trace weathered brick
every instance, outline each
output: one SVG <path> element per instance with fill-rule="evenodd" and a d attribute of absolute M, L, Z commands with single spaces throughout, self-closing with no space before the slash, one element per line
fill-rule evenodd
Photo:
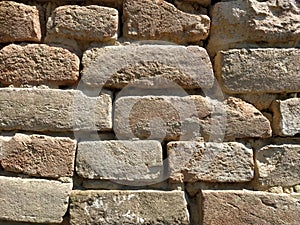
<path fill-rule="evenodd" d="M 274 101 L 272 105 L 271 104 L 271 109 L 273 112 L 273 122 L 272 126 L 274 133 L 283 136 L 293 136 L 299 133 L 300 133 L 300 98 L 290 98 L 292 99 Z"/>
<path fill-rule="evenodd" d="M 53 137 L 38 135 L 31 135 L 17 134 L 12 137 L 0 137 L 0 164 L 4 170 L 14 172 L 27 174 L 32 176 L 43 177 L 53 177 L 51 178 L 73 176 L 76 145 L 76 141 L 66 138 Z"/>
<path fill-rule="evenodd" d="M 172 225 L 181 224 L 179 225 L 189 224 L 189 218 L 185 202 L 184 192 L 180 191 L 172 191 L 168 192 L 162 191 L 72 191 L 70 198 L 70 211 L 71 223 L 72 225 L 85 224 L 105 225 L 122 224 L 134 225 L 147 224 L 157 224 Z"/>
<path fill-rule="evenodd" d="M 39 12 L 35 6 L 31 6 L 10 1 L 1 1 L 0 4 L 0 43 L 8 43 L 18 41 L 24 41 L 41 42 L 41 30 Z"/>
<path fill-rule="evenodd" d="M 112 100 L 110 94 L 102 94 L 98 97 L 88 97 L 80 91 L 74 90 L 37 89 L 30 88 L 26 89 L 2 88 L 0 91 L 0 130 L 20 130 L 43 131 L 56 131 L 89 130 L 100 130 L 104 131 L 111 130 L 112 126 L 111 116 L 112 104 Z"/>
<path fill-rule="evenodd" d="M 295 48 L 283 49 L 268 48 L 266 49 L 237 49 L 226 51 L 222 51 L 218 53 L 215 59 L 214 67 L 216 72 L 216 75 L 225 92 L 233 94 L 250 93 L 263 93 L 300 92 L 300 50 Z"/>
<path fill-rule="evenodd" d="M 263 192 L 241 191 L 213 191 L 203 190 L 199 196 L 199 205 L 201 205 L 202 215 L 202 225 L 221 224 L 244 225 L 256 225 L 291 224 L 295 225 L 300 223 L 300 204 L 298 200 L 286 194 L 276 194 Z"/>
<path fill-rule="evenodd" d="M 214 82 L 214 76 L 210 60 L 205 49 L 197 46 L 190 46 L 188 47 L 172 45 L 129 45 L 125 46 L 111 46 L 100 48 L 94 48 L 89 50 L 84 53 L 82 61 L 83 67 L 81 83 L 96 87 L 119 88 L 123 88 L 127 85 L 138 81 L 137 87 L 164 87 L 171 86 L 175 83 L 186 89 L 199 88 L 211 88 Z"/>
<path fill-rule="evenodd" d="M 39 223 L 58 223 L 62 222 L 62 218 L 65 214 L 67 212 L 69 195 L 72 189 L 72 183 L 62 183 L 57 181 L 53 181 L 38 179 L 30 179 L 12 178 L 0 176 L 0 185 L 1 189 L 0 194 L 0 220 Z"/>
<path fill-rule="evenodd" d="M 258 170 L 258 181 L 259 185 L 263 187 L 278 186 L 293 186 L 300 183 L 300 145 L 292 144 L 285 144 L 281 145 L 268 145 L 258 150 L 256 154 L 256 159 Z"/>
<path fill-rule="evenodd" d="M 181 44 L 186 43 L 195 42 L 206 39 L 209 33 L 210 21 L 209 17 L 205 15 L 196 15 L 185 13 L 177 9 L 171 4 L 163 0 L 125 0 L 123 12 L 123 23 L 124 21 L 123 33 L 125 38 L 140 40 L 158 40 L 169 41 Z"/>
<path fill-rule="evenodd" d="M 65 49 L 56 47 L 52 47 L 42 44 L 29 44 L 24 46 L 12 44 L 5 47 L 0 50 L 0 83 L 4 85 L 8 85 L 12 84 L 16 86 L 19 86 L 23 84 L 37 85 L 44 84 L 52 86 L 63 85 L 72 85 L 79 79 L 79 69 L 80 61 L 78 57 L 74 54 Z"/>
<path fill-rule="evenodd" d="M 299 44 L 300 32 L 300 11 L 296 4 L 295 0 L 262 1 L 253 0 L 238 0 L 236 1 L 220 2 L 214 5 L 213 9 L 211 11 L 212 22 L 211 27 L 211 31 L 208 46 L 208 50 L 211 56 L 215 55 L 219 50 L 226 50 L 230 48 L 257 47 L 293 47 Z"/>
<path fill-rule="evenodd" d="M 168 156 L 169 173 L 172 180 L 187 182 L 205 181 L 210 182 L 243 182 L 252 180 L 254 176 L 254 169 L 253 154 L 252 150 L 239 143 L 233 142 L 226 143 L 188 142 L 184 141 L 182 142 L 169 142 L 167 146 Z"/>
<path fill-rule="evenodd" d="M 92 41 L 103 42 L 107 41 L 116 40 L 118 35 L 118 11 L 115 9 L 96 5 L 86 6 L 66 5 L 68 6 L 61 6 L 55 9 L 52 13 L 51 17 L 49 17 L 47 24 L 47 32 L 46 41 L 50 42 L 58 38 L 65 38 L 78 40 L 83 41 Z"/>
<path fill-rule="evenodd" d="M 160 142 L 156 141 L 95 141 L 93 142 L 79 142 L 76 161 L 76 170 L 79 175 L 85 178 L 94 179 L 104 179 L 137 182 L 150 181 L 154 182 L 163 176 L 163 167 L 162 150 Z"/>

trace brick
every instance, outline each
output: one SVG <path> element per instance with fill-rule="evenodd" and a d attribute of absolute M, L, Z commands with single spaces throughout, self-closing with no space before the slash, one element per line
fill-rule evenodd
<path fill-rule="evenodd" d="M 42 44 L 38 44 L 18 45 L 12 44 L 5 47 L 0 50 L 0 62 L 1 60 L 0 69 L 0 83 L 3 85 L 10 85 L 19 86 L 23 84 L 38 85 L 42 84 L 51 86 L 66 85 L 72 85 L 76 83 L 79 78 L 79 69 L 80 61 L 78 57 L 74 54 L 65 49 L 56 47 L 52 47 Z"/>
<path fill-rule="evenodd" d="M 85 178 L 94 179 L 98 179 L 115 180 L 135 182 L 153 182 L 163 176 L 163 169 L 162 148 L 160 142 L 156 141 L 95 141 L 93 142 L 79 142 L 76 161 L 76 170 L 79 175 Z"/>
<path fill-rule="evenodd" d="M 122 97 L 117 99 L 115 103 L 114 114 L 114 132 L 119 139 L 129 139 L 133 138 L 167 140 L 191 140 L 199 135 L 204 137 L 206 140 L 219 139 L 234 140 L 235 138 L 254 137 L 269 137 L 271 134 L 270 122 L 253 106 L 239 99 L 230 97 L 222 103 L 200 96 L 193 95 L 185 97 L 155 96 L 148 96 Z"/>
<path fill-rule="evenodd" d="M 87 225 L 92 224 L 111 225 L 116 224 L 116 220 L 120 224 L 136 225 L 147 224 L 157 224 L 174 225 L 178 224 L 182 225 L 189 224 L 189 218 L 185 202 L 184 192 L 180 191 L 172 191 L 168 192 L 162 191 L 72 191 L 70 198 L 70 221 L 72 225 L 85 224 Z"/>
<path fill-rule="evenodd" d="M 124 22 L 123 33 L 125 38 L 137 40 L 160 40 L 174 42 L 180 44 L 195 42 L 203 40 L 208 37 L 210 25 L 210 20 L 208 16 L 204 15 L 196 15 L 185 13 L 177 9 L 173 5 L 162 0 L 142 0 L 138 1 L 134 0 L 125 0 L 123 11 L 123 24 Z"/>
<path fill-rule="evenodd" d="M 281 145 L 268 145 L 258 150 L 256 154 L 256 159 L 258 171 L 258 184 L 264 188 L 275 186 L 289 187 L 296 185 L 300 183 L 300 145 L 294 144 L 285 144 Z"/>
<path fill-rule="evenodd" d="M 41 135 L 31 135 L 17 134 L 12 137 L 0 137 L 0 164 L 5 171 L 27 174 L 27 175 L 39 177 L 48 177 L 52 178 L 73 176 L 76 146 L 76 141 L 72 140 L 69 138 L 52 137 Z"/>
<path fill-rule="evenodd" d="M 186 89 L 201 88 L 212 88 L 214 81 L 214 76 L 210 60 L 205 49 L 197 46 L 190 46 L 188 47 L 172 45 L 128 45 L 124 46 L 111 46 L 100 48 L 95 48 L 88 50 L 84 53 L 82 61 L 83 67 L 81 82 L 87 85 L 95 87 L 117 88 L 120 89 L 130 84 L 137 84 L 138 87 L 164 87 L 173 86 L 177 84 Z"/>
<path fill-rule="evenodd" d="M 207 142 L 203 143 L 199 142 L 181 141 L 183 142 L 169 142 L 167 145 L 168 157 L 169 173 L 172 180 L 184 182 L 194 182 L 198 181 L 217 182 L 244 182 L 252 180 L 254 176 L 254 169 L 253 154 L 252 150 L 239 143 L 234 142 L 224 143 L 217 143 Z"/>
<path fill-rule="evenodd" d="M 290 98 L 292 99 L 274 101 L 271 106 L 271 109 L 273 113 L 273 122 L 272 127 L 275 134 L 277 134 L 281 136 L 293 136 L 299 133 L 300 133 L 300 120 L 299 122 L 300 114 L 300 98 Z"/>
<path fill-rule="evenodd" d="M 0 130 L 18 130 L 41 131 L 67 131 L 90 130 L 99 130 L 106 131 L 111 130 L 112 126 L 111 116 L 112 102 L 110 94 L 103 94 L 98 97 L 88 97 L 80 91 L 74 90 L 37 89 L 28 88 L 26 89 L 21 88 L 17 89 L 13 88 L 2 88 L 0 91 Z"/>
<path fill-rule="evenodd" d="M 254 225 L 258 224 L 262 225 L 283 224 L 299 224 L 300 220 L 300 205 L 298 200 L 286 194 L 277 194 L 262 192 L 240 191 L 213 191 L 203 190 L 198 198 L 202 211 L 202 225 L 221 224 L 244 225 Z"/>
<path fill-rule="evenodd" d="M 116 40 L 118 35 L 118 22 L 119 20 L 118 15 L 118 11 L 115 9 L 96 5 L 86 6 L 66 5 L 68 6 L 61 6 L 55 9 L 52 13 L 51 17 L 49 17 L 47 24 L 47 34 L 46 41 L 49 42 L 58 38 L 65 38 L 78 40 L 83 41 L 87 41 L 104 42 L 109 41 Z"/>
<path fill-rule="evenodd" d="M 7 43 L 19 41 L 23 41 L 40 42 L 41 40 L 41 30 L 39 12 L 37 7 L 14 2 L 12 1 L 1 1 L 0 4 L 0 43 Z"/>
<path fill-rule="evenodd" d="M 230 94 L 263 93 L 300 92 L 300 50 L 295 48 L 283 49 L 268 48 L 266 49 L 237 49 L 219 52 L 216 57 L 214 66 L 217 78 L 221 84 L 225 92 Z"/>
<path fill-rule="evenodd" d="M 69 195 L 72 189 L 72 183 L 63 183 L 56 181 L 52 181 L 40 179 L 27 179 L 6 177 L 0 176 L 0 184 L 1 188 L 0 195 L 0 220 L 39 223 L 58 223 L 62 222 L 62 218 L 65 214 L 67 212 Z"/>
<path fill-rule="evenodd" d="M 215 4 L 211 12 L 212 21 L 209 42 L 207 48 L 211 56 L 214 56 L 218 51 L 232 48 L 255 47 L 293 47 L 299 45 L 300 31 L 299 27 L 300 23 L 300 11 L 296 4 L 295 0 L 264 1 L 250 0 L 239 0 L 235 1 L 221 2 Z"/>

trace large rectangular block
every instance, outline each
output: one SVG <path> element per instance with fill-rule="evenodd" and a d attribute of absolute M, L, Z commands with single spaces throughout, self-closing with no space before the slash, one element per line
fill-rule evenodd
<path fill-rule="evenodd" d="M 300 50 L 292 48 L 284 49 L 266 48 L 268 49 L 237 49 L 219 52 L 215 58 L 214 68 L 215 68 L 216 75 L 225 92 L 233 94 L 256 93 L 263 93 L 300 92 Z"/>
<path fill-rule="evenodd" d="M 58 223 L 62 222 L 62 218 L 65 214 L 67 212 L 69 195 L 72 189 L 72 183 L 62 183 L 57 181 L 53 181 L 38 179 L 28 179 L 4 177 L 0 176 L 0 220 L 17 221 L 21 222 L 42 223 Z"/>
<path fill-rule="evenodd" d="M 112 103 L 111 94 L 102 94 L 98 97 L 89 97 L 85 95 L 80 91 L 74 90 L 35 89 L 30 88 L 26 89 L 2 88 L 0 91 L 0 130 L 20 130 L 45 131 L 100 130 L 104 131 L 111 130 L 112 124 L 111 117 Z"/>
<path fill-rule="evenodd" d="M 73 176 L 76 146 L 76 141 L 69 138 L 52 137 L 40 135 L 31 135 L 17 134 L 12 137 L 6 137 L 0 136 L 0 164 L 5 171 L 27 174 L 31 176 L 44 177 L 49 177 L 53 178 Z"/>
<path fill-rule="evenodd" d="M 167 146 L 169 171 L 170 179 L 183 182 L 195 182 L 199 181 L 216 182 L 244 182 L 252 180 L 254 175 L 253 151 L 242 144 L 236 142 L 222 143 L 209 143 L 183 141 L 181 142 L 169 142 Z"/>
<path fill-rule="evenodd" d="M 263 192 L 243 191 L 214 191 L 202 190 L 198 197 L 199 203 L 199 207 L 201 207 L 201 213 L 202 217 L 201 220 L 203 225 L 220 224 L 243 225 L 255 225 L 259 224 L 262 225 L 285 224 L 295 225 L 300 223 L 300 207 L 299 200 L 294 198 L 287 194 L 275 194 Z"/>
<path fill-rule="evenodd" d="M 171 191 L 167 192 L 163 191 L 72 191 L 70 198 L 70 209 L 71 225 L 78 225 L 82 224 L 89 225 L 113 225 L 115 224 L 140 225 L 144 224 L 185 225 L 189 224 L 189 218 L 186 206 L 187 206 L 183 191 Z"/>
<path fill-rule="evenodd" d="M 154 182 L 163 176 L 163 156 L 161 144 L 157 141 L 96 141 L 92 142 L 79 142 L 76 161 L 76 170 L 79 175 L 85 178 L 94 179 L 103 179 L 136 182 Z"/>

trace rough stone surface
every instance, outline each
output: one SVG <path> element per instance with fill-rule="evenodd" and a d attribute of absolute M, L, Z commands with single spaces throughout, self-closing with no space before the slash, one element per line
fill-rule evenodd
<path fill-rule="evenodd" d="M 271 109 L 273 112 L 273 126 L 272 126 L 274 133 L 283 136 L 293 136 L 299 133 L 300 133 L 300 98 L 293 98 L 285 100 L 281 101 L 281 100 L 274 101 L 272 105 L 271 104 Z"/>
<path fill-rule="evenodd" d="M 284 144 L 282 145 L 269 145 L 262 148 L 257 151 L 256 156 L 256 160 L 258 168 L 258 181 L 259 185 L 264 187 L 277 186 L 292 186 L 296 185 L 300 183 L 300 145 Z"/>
<path fill-rule="evenodd" d="M 35 89 L 29 88 L 25 89 L 21 88 L 17 89 L 13 88 L 2 88 L 0 91 L 0 130 L 20 130 L 45 131 L 99 130 L 106 131 L 111 130 L 112 126 L 111 116 L 112 104 L 112 100 L 110 94 L 102 94 L 98 97 L 88 97 L 80 91 L 74 90 Z"/>
<path fill-rule="evenodd" d="M 186 206 L 184 192 L 180 191 L 173 191 L 169 192 L 159 191 L 72 191 L 70 198 L 70 208 L 71 224 L 74 225 L 82 224 L 91 225 L 115 225 L 117 220 L 117 224 L 139 225 L 143 224 L 156 225 L 174 225 L 178 224 L 182 225 L 189 224 L 189 218 Z"/>
<path fill-rule="evenodd" d="M 53 137 L 38 135 L 31 135 L 17 134 L 13 137 L 0 137 L 0 164 L 4 170 L 14 172 L 27 174 L 32 176 L 43 177 L 52 177 L 50 178 L 73 176 L 74 165 L 76 146 L 76 141 L 66 138 Z"/>
<path fill-rule="evenodd" d="M 221 224 L 255 225 L 259 224 L 264 225 L 282 224 L 285 225 L 295 225 L 300 223 L 300 201 L 286 194 L 277 194 L 262 192 L 240 191 L 202 191 L 198 198 L 199 198 L 199 202 L 202 206 L 202 225 Z"/>
<path fill-rule="evenodd" d="M 221 143 L 215 143 L 187 142 L 169 142 L 167 146 L 168 156 L 169 173 L 172 180 L 187 182 L 205 181 L 210 182 L 244 182 L 252 180 L 254 176 L 254 169 L 253 154 L 252 150 L 237 142 Z"/>
<path fill-rule="evenodd" d="M 11 1 L 1 1 L 0 4 L 0 43 L 8 43 L 18 41 L 24 41 L 41 42 L 41 32 L 39 12 L 37 7 L 18 3 Z"/>
<path fill-rule="evenodd" d="M 157 141 L 95 141 L 93 142 L 79 142 L 76 161 L 76 170 L 79 175 L 85 178 L 94 179 L 104 179 L 136 182 L 143 181 L 150 181 L 154 182 L 163 176 L 163 164 L 161 144 Z"/>
<path fill-rule="evenodd" d="M 100 87 L 104 86 L 108 88 L 122 88 L 131 83 L 136 83 L 140 87 L 160 87 L 173 86 L 177 84 L 186 89 L 197 88 L 211 88 L 214 82 L 214 77 L 210 60 L 206 51 L 204 48 L 193 46 L 188 47 L 172 45 L 129 45 L 125 46 L 110 46 L 102 48 L 94 48 L 89 50 L 84 53 L 82 63 L 83 64 L 82 79 L 83 83 L 91 86 Z"/>
<path fill-rule="evenodd" d="M 216 57 L 214 66 L 217 78 L 226 93 L 236 94 L 247 93 L 270 93 L 293 92 L 300 92 L 300 49 L 290 48 L 292 49 L 280 49 L 269 48 L 265 49 L 237 49 L 219 52 Z"/>
<path fill-rule="evenodd" d="M 72 85 L 79 79 L 79 69 L 80 61 L 78 57 L 74 54 L 65 49 L 56 47 L 52 47 L 42 44 L 30 44 L 23 46 L 12 44 L 0 49 L 0 83 L 3 85 L 8 85 L 12 84 L 15 86 L 19 86 L 23 84 L 38 85 L 42 84 L 49 85 Z"/>
<path fill-rule="evenodd" d="M 48 18 L 47 27 L 47 34 L 46 41 L 49 42 L 58 38 L 65 38 L 78 40 L 83 41 L 92 41 L 103 42 L 107 41 L 116 40 L 118 35 L 117 33 L 118 29 L 118 12 L 116 9 L 100 6 L 93 5 L 89 6 L 83 6 L 69 5 L 67 6 L 61 6 L 55 9 L 52 13 L 51 17 Z"/>
<path fill-rule="evenodd" d="M 238 95 L 239 97 L 240 98 L 247 102 L 254 105 L 257 109 L 261 111 L 264 110 L 268 110 L 272 103 L 272 102 L 278 98 L 278 95 L 276 94 L 271 94 L 265 93 L 263 94 L 244 94 Z"/>
<path fill-rule="evenodd" d="M 69 195 L 72 189 L 72 183 L 62 183 L 57 181 L 53 181 L 38 179 L 24 179 L 18 178 L 0 177 L 0 185 L 1 189 L 0 194 L 0 220 L 4 220 L 24 222 L 41 223 L 59 223 L 63 221 L 62 217 L 67 213 Z"/>
<path fill-rule="evenodd" d="M 300 34 L 300 11 L 296 4 L 296 0 L 261 1 L 252 0 L 238 0 L 236 1 L 220 2 L 214 5 L 213 9 L 211 11 L 212 20 L 210 37 L 208 46 L 208 50 L 211 56 L 215 55 L 219 50 L 226 50 L 230 48 L 251 47 L 268 47 L 292 47 L 299 44 Z"/>
<path fill-rule="evenodd" d="M 125 0 L 123 12 L 123 24 L 124 22 L 123 33 L 125 38 L 140 40 L 158 40 L 174 42 L 180 44 L 195 42 L 206 39 L 209 33 L 210 21 L 209 17 L 205 15 L 193 15 L 181 11 L 171 4 L 163 0 L 142 0 L 138 1 L 134 0 Z"/>

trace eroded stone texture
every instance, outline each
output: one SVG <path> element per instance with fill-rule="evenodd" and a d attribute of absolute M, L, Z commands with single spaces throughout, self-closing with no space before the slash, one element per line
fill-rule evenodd
<path fill-rule="evenodd" d="M 290 98 L 292 99 L 274 101 L 272 105 L 271 104 L 271 109 L 273 112 L 273 126 L 272 126 L 274 133 L 283 136 L 293 136 L 299 133 L 300 133 L 300 99 L 298 98 Z"/>
<path fill-rule="evenodd" d="M 83 41 L 93 41 L 102 42 L 109 41 L 117 39 L 118 25 L 118 12 L 116 9 L 100 6 L 93 5 L 89 6 L 81 6 L 70 5 L 66 6 L 61 6 L 55 9 L 52 13 L 51 17 L 48 18 L 47 27 L 47 34 L 46 41 L 49 42 L 54 41 L 58 38 L 65 38 L 78 40 Z"/>
<path fill-rule="evenodd" d="M 79 69 L 80 61 L 78 57 L 74 54 L 65 49 L 56 47 L 52 47 L 42 44 L 30 44 L 22 46 L 20 45 L 11 44 L 0 50 L 0 84 L 7 85 L 13 84 L 15 86 L 19 86 L 23 84 L 39 85 L 43 84 L 48 85 L 72 85 L 79 79 Z"/>
<path fill-rule="evenodd" d="M 257 151 L 256 156 L 256 160 L 258 168 L 258 181 L 259 185 L 263 187 L 278 186 L 293 186 L 300 183 L 300 145 L 285 144 L 281 145 L 269 145 L 262 148 Z"/>
<path fill-rule="evenodd" d="M 117 224 L 139 225 L 143 224 L 156 225 L 160 224 L 169 225 L 174 225 L 178 224 L 182 225 L 189 224 L 189 218 L 185 202 L 184 192 L 180 191 L 172 191 L 168 192 L 162 191 L 72 191 L 70 198 L 70 209 L 71 223 L 72 225 L 85 224 L 90 225 L 95 224 L 100 225 L 115 225 L 117 220 Z"/>
<path fill-rule="evenodd" d="M 111 130 L 112 126 L 111 116 L 112 104 L 111 94 L 102 94 L 98 97 L 88 97 L 80 91 L 74 90 L 37 89 L 27 88 L 28 89 L 2 88 L 0 91 L 0 130 L 20 130 L 43 131 L 61 131 L 94 130 L 99 130 L 106 131 Z"/>
<path fill-rule="evenodd" d="M 53 137 L 38 135 L 31 135 L 17 134 L 13 137 L 0 137 L 0 164 L 4 170 L 14 172 L 27 174 L 32 176 L 43 177 L 52 177 L 50 178 L 73 176 L 74 165 L 76 146 L 76 141 L 66 138 Z"/>
<path fill-rule="evenodd" d="M 211 56 L 214 56 L 218 51 L 233 48 L 266 46 L 273 47 L 292 47 L 299 44 L 300 34 L 300 11 L 296 4 L 295 0 L 262 1 L 253 0 L 239 0 L 235 1 L 221 2 L 215 4 L 211 12 L 212 20 L 210 37 L 208 46 L 208 50 Z"/>
<path fill-rule="evenodd" d="M 224 91 L 231 94 L 258 93 L 270 93 L 293 92 L 300 92 L 300 50 L 295 48 L 283 49 L 268 48 L 266 49 L 237 49 L 219 52 L 216 57 L 214 66 L 217 78 L 219 82 L 222 86 Z"/>
<path fill-rule="evenodd" d="M 172 5 L 163 0 L 125 0 L 123 12 L 123 23 L 124 21 L 123 33 L 125 38 L 140 40 L 160 40 L 174 42 L 180 44 L 195 42 L 206 39 L 208 37 L 210 25 L 210 20 L 208 16 L 204 15 L 194 15 L 182 12 Z"/>
<path fill-rule="evenodd" d="M 26 179 L 6 177 L 0 176 L 0 185 L 1 189 L 0 194 L 0 220 L 17 221 L 21 222 L 42 223 L 59 223 L 63 221 L 62 217 L 67 213 L 69 195 L 72 189 L 72 183 L 62 183 L 57 181 L 53 181 L 38 179 Z"/>
<path fill-rule="evenodd" d="M 268 110 L 272 103 L 272 102 L 278 98 L 278 94 L 264 93 L 262 94 L 243 94 L 239 95 L 239 98 L 243 99 L 243 100 L 252 104 L 259 110 L 261 111 L 264 110 Z"/>
<path fill-rule="evenodd" d="M 239 143 L 233 142 L 226 143 L 198 142 L 169 142 L 167 146 L 169 171 L 171 179 L 176 181 L 189 182 L 203 181 L 212 182 L 244 182 L 252 180 L 254 175 L 254 171 L 253 154 L 252 150 Z"/>
<path fill-rule="evenodd" d="M 163 176 L 163 163 L 162 154 L 163 156 L 161 145 L 158 141 L 95 141 L 93 142 L 79 142 L 76 161 L 76 170 L 79 175 L 85 178 L 94 179 L 104 179 L 136 182 L 143 181 L 154 182 Z"/>
<path fill-rule="evenodd" d="M 18 3 L 11 1 L 1 1 L 0 4 L 0 43 L 8 43 L 18 41 L 24 41 L 41 42 L 41 30 L 39 12 L 37 7 Z"/>
<path fill-rule="evenodd" d="M 188 47 L 172 45 L 129 45 L 125 46 L 111 46 L 100 48 L 92 48 L 84 53 L 82 62 L 83 66 L 82 77 L 81 83 L 96 87 L 100 87 L 104 86 L 108 88 L 122 88 L 131 83 L 138 83 L 137 86 L 142 87 L 165 87 L 177 85 L 187 89 L 198 88 L 211 88 L 214 82 L 214 77 L 210 60 L 206 51 L 204 48 L 193 46 Z"/>
<path fill-rule="evenodd" d="M 264 225 L 283 224 L 287 225 L 290 224 L 299 224 L 300 220 L 300 201 L 286 194 L 277 194 L 262 192 L 240 191 L 209 191 L 204 190 L 198 195 L 199 203 L 202 207 L 202 225 L 221 224 L 257 225 L 258 224 Z"/>

